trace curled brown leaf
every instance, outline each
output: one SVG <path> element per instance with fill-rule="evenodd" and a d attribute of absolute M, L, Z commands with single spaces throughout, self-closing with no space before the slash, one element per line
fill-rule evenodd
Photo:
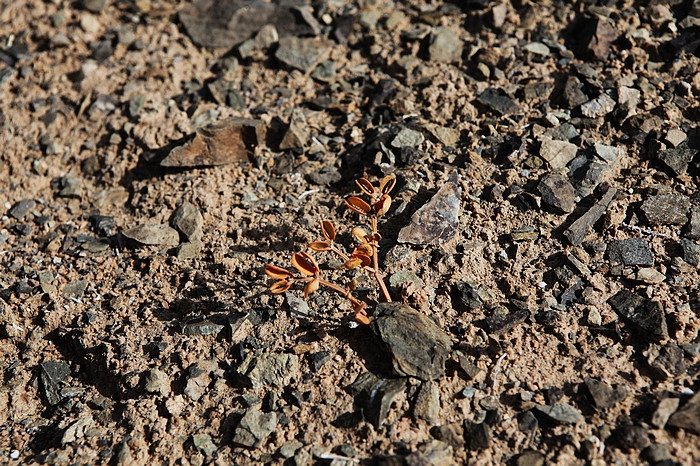
<path fill-rule="evenodd" d="M 368 234 L 363 228 L 359 227 L 355 227 L 352 231 L 352 235 L 360 242 L 362 243 L 366 243 L 367 242 L 366 238 Z"/>
<path fill-rule="evenodd" d="M 315 261 L 308 253 L 304 252 L 297 252 L 292 255 L 291 263 L 297 270 L 303 274 L 308 276 L 312 276 L 316 275 L 319 271 L 318 266 Z"/>

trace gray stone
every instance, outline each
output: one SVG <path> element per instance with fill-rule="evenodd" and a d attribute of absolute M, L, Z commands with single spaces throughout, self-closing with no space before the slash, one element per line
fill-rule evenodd
<path fill-rule="evenodd" d="M 445 371 L 445 362 L 448 356 L 452 344 L 449 336 L 434 323 L 430 318 L 410 307 L 400 303 L 381 303 L 377 307 L 373 320 L 372 329 L 386 345 L 391 355 L 394 370 L 398 375 L 415 377 L 425 381 L 432 380 L 442 377 Z"/>
<path fill-rule="evenodd" d="M 459 140 L 460 136 L 459 130 L 452 128 L 441 126 L 432 123 L 428 123 L 424 125 L 425 129 L 439 142 L 445 146 L 455 146 Z"/>
<path fill-rule="evenodd" d="M 58 197 L 75 198 L 80 198 L 82 190 L 81 186 L 82 182 L 82 179 L 77 177 L 71 176 L 64 176 L 60 178 L 59 183 L 61 187 L 60 191 L 57 194 Z"/>
<path fill-rule="evenodd" d="M 453 456 L 453 449 L 451 445 L 437 440 L 433 440 L 419 445 L 417 450 L 405 457 L 405 466 L 451 466 L 455 464 Z"/>
<path fill-rule="evenodd" d="M 689 264 L 697 267 L 700 262 L 700 246 L 694 241 L 683 237 L 680 241 L 680 245 L 682 249 L 682 258 L 685 262 Z"/>
<path fill-rule="evenodd" d="M 520 323 L 524 322 L 530 315 L 529 311 L 524 309 L 520 309 L 507 314 L 496 314 L 494 313 L 486 317 L 485 322 L 487 333 L 495 335 L 500 335 L 508 331 Z"/>
<path fill-rule="evenodd" d="M 628 388 L 626 384 L 622 384 L 616 387 L 611 386 L 605 382 L 589 377 L 585 377 L 584 382 L 591 396 L 596 407 L 600 410 L 606 410 L 626 398 L 629 392 Z"/>
<path fill-rule="evenodd" d="M 456 171 L 430 200 L 414 213 L 411 219 L 411 223 L 400 230 L 397 240 L 400 243 L 410 243 L 419 245 L 444 243 L 452 238 L 457 233 L 459 225 L 459 216 L 461 209 L 460 199 L 462 192 L 458 182 Z"/>
<path fill-rule="evenodd" d="M 132 96 L 129 99 L 129 104 L 128 108 L 129 110 L 129 114 L 133 119 L 139 114 L 144 107 L 146 103 L 146 98 L 145 94 L 138 93 L 130 95 Z"/>
<path fill-rule="evenodd" d="M 627 239 L 611 241 L 607 249 L 608 256 L 611 262 L 616 263 L 621 263 L 627 266 L 652 266 L 654 263 L 652 252 L 646 240 L 642 238 L 629 238 Z"/>
<path fill-rule="evenodd" d="M 491 429 L 489 425 L 485 422 L 481 423 L 477 423 L 465 421 L 464 426 L 464 435 L 466 446 L 469 450 L 483 450 L 489 448 L 492 440 Z"/>
<path fill-rule="evenodd" d="M 433 31 L 430 37 L 430 42 L 428 48 L 429 57 L 431 61 L 449 62 L 460 59 L 463 51 L 463 43 L 455 32 L 451 29 L 447 27 L 436 27 Z"/>
<path fill-rule="evenodd" d="M 410 282 L 414 283 L 417 287 L 423 287 L 424 283 L 413 271 L 409 270 L 400 270 L 392 274 L 389 278 L 389 283 L 390 287 L 394 290 L 401 284 Z"/>
<path fill-rule="evenodd" d="M 22 220 L 27 213 L 34 208 L 36 204 L 34 200 L 30 199 L 23 199 L 15 204 L 8 212 L 10 216 L 18 220 Z"/>
<path fill-rule="evenodd" d="M 583 104 L 589 100 L 587 95 L 583 91 L 583 85 L 579 79 L 574 76 L 568 77 L 564 87 L 563 98 L 565 106 L 570 109 L 577 107 Z"/>
<path fill-rule="evenodd" d="M 170 379 L 166 373 L 158 369 L 151 369 L 146 372 L 144 376 L 144 388 L 146 392 L 154 394 L 159 393 L 164 396 L 169 394 L 171 390 L 170 385 Z"/>
<path fill-rule="evenodd" d="M 269 434 L 273 432 L 277 425 L 278 421 L 278 416 L 276 412 L 263 413 L 257 408 L 249 408 L 240 421 L 234 432 L 233 443 L 239 445 L 250 448 L 256 448 L 260 447 Z"/>
<path fill-rule="evenodd" d="M 269 386 L 281 388 L 289 385 L 293 379 L 298 379 L 299 375 L 299 359 L 297 355 L 282 353 L 270 353 L 258 356 L 250 355 L 239 365 L 236 372 L 245 384 L 254 388 L 260 388 L 264 386 Z"/>
<path fill-rule="evenodd" d="M 690 219 L 687 230 L 686 235 L 688 238 L 695 239 L 700 239 L 700 210 L 697 206 L 693 206 L 691 209 Z"/>
<path fill-rule="evenodd" d="M 560 170 L 566 167 L 567 164 L 575 158 L 577 151 L 577 146 L 567 141 L 544 138 L 541 143 L 539 153 L 540 157 L 547 161 L 553 170 Z"/>
<path fill-rule="evenodd" d="M 310 316 L 315 314 L 311 311 L 307 302 L 294 294 L 287 291 L 284 296 L 287 307 L 289 311 L 292 315 Z"/>
<path fill-rule="evenodd" d="M 65 298 L 72 299 L 79 299 L 83 294 L 89 282 L 85 280 L 76 280 L 69 283 L 65 286 L 63 294 Z"/>
<path fill-rule="evenodd" d="M 310 135 L 310 131 L 307 123 L 305 114 L 301 108 L 297 107 L 292 111 L 288 128 L 282 140 L 279 145 L 279 148 L 283 150 L 290 149 L 301 149 L 307 146 Z"/>
<path fill-rule="evenodd" d="M 574 247 L 580 245 L 587 234 L 591 231 L 593 226 L 603 214 L 617 192 L 616 188 L 609 186 L 600 200 L 595 203 L 588 211 L 570 225 L 564 233 L 564 234 Z"/>
<path fill-rule="evenodd" d="M 414 414 L 415 418 L 424 420 L 430 425 L 435 425 L 438 421 L 440 406 L 440 394 L 437 384 L 432 381 L 428 381 L 422 383 L 417 395 L 414 407 Z"/>
<path fill-rule="evenodd" d="M 407 127 L 403 127 L 391 142 L 391 146 L 395 148 L 410 147 L 416 147 L 420 145 L 425 139 L 425 138 L 421 132 L 413 130 Z"/>
<path fill-rule="evenodd" d="M 528 450 L 520 454 L 516 460 L 515 463 L 516 466 L 539 466 L 543 465 L 545 460 L 545 456 L 541 453 L 537 451 L 532 450 Z"/>
<path fill-rule="evenodd" d="M 342 176 L 338 170 L 337 167 L 329 165 L 325 165 L 307 175 L 308 179 L 313 183 L 319 185 L 328 185 L 339 182 L 342 178 Z"/>
<path fill-rule="evenodd" d="M 533 42 L 526 44 L 522 47 L 529 52 L 537 55 L 546 56 L 550 55 L 551 51 L 544 43 L 540 42 Z"/>
<path fill-rule="evenodd" d="M 503 90 L 492 88 L 488 88 L 478 97 L 477 101 L 486 107 L 499 114 L 504 116 L 516 113 L 520 111 L 520 106 L 509 96 Z"/>
<path fill-rule="evenodd" d="M 437 439 L 447 443 L 456 449 L 464 449 L 464 429 L 461 422 L 455 422 L 436 426 L 431 430 L 431 434 Z"/>
<path fill-rule="evenodd" d="M 671 144 L 672 146 L 677 147 L 681 145 L 687 138 L 686 133 L 676 128 L 669 130 L 666 134 L 665 140 Z"/>
<path fill-rule="evenodd" d="M 143 245 L 170 246 L 177 246 L 179 242 L 179 233 L 167 224 L 147 223 L 121 233 L 127 238 L 135 241 Z"/>
<path fill-rule="evenodd" d="M 298 450 L 299 450 L 303 447 L 303 443 L 296 439 L 289 440 L 279 447 L 279 454 L 284 458 L 290 458 L 294 456 Z"/>
<path fill-rule="evenodd" d="M 179 245 L 176 249 L 175 255 L 178 259 L 183 260 L 192 259 L 197 257 L 200 255 L 203 245 L 202 241 L 196 240 L 197 241 L 186 242 Z"/>
<path fill-rule="evenodd" d="M 41 374 L 40 376 L 44 390 L 44 394 L 47 400 L 50 405 L 56 405 L 62 400 L 61 389 L 62 383 L 71 373 L 69 364 L 63 361 L 49 360 L 41 363 Z"/>
<path fill-rule="evenodd" d="M 81 244 L 82 249 L 91 253 L 99 253 L 108 250 L 111 245 L 111 241 L 107 238 L 90 238 L 90 239 Z"/>
<path fill-rule="evenodd" d="M 584 420 L 583 415 L 578 410 L 568 403 L 559 403 L 551 406 L 547 405 L 537 405 L 533 408 L 536 412 L 540 413 L 550 420 L 560 424 L 575 424 Z"/>
<path fill-rule="evenodd" d="M 667 423 L 667 425 L 687 430 L 700 435 L 700 391 L 693 396 L 693 397 L 671 416 Z"/>
<path fill-rule="evenodd" d="M 170 220 L 171 226 L 176 229 L 186 237 L 190 242 L 202 239 L 203 218 L 198 208 L 190 202 L 184 201 L 174 212 Z"/>
<path fill-rule="evenodd" d="M 292 36 L 288 36 L 280 39 L 278 48 L 275 53 L 275 58 L 288 67 L 300 70 L 306 73 L 311 71 L 323 60 L 330 50 L 330 45 L 326 41 L 319 38 L 301 38 Z"/>
<path fill-rule="evenodd" d="M 452 295 L 453 301 L 457 304 L 456 308 L 461 311 L 468 311 L 478 309 L 483 306 L 483 302 L 480 297 L 477 289 L 474 284 L 466 281 L 458 281 L 452 287 Z"/>
<path fill-rule="evenodd" d="M 652 225 L 667 225 L 665 224 L 680 225 L 685 224 L 688 220 L 688 212 L 690 208 L 690 201 L 688 197 L 677 193 L 663 194 L 650 197 L 643 202 L 641 209 L 648 221 Z"/>
<path fill-rule="evenodd" d="M 43 271 L 38 274 L 40 285 L 42 292 L 47 293 L 52 293 L 56 292 L 57 288 L 53 283 L 54 279 L 54 274 L 50 271 Z"/>
<path fill-rule="evenodd" d="M 81 3 L 83 8 L 93 13 L 100 13 L 106 7 L 107 0 L 82 0 Z"/>
<path fill-rule="evenodd" d="M 652 377 L 658 380 L 672 379 L 680 376 L 686 372 L 686 368 L 683 357 L 683 351 L 680 347 L 673 343 L 669 343 L 664 346 L 653 344 L 643 353 L 647 358 Z"/>
<path fill-rule="evenodd" d="M 542 196 L 542 201 L 551 208 L 564 213 L 569 213 L 574 211 L 576 194 L 574 188 L 565 176 L 557 174 L 550 174 L 543 178 L 538 185 L 538 189 Z"/>
<path fill-rule="evenodd" d="M 192 437 L 193 443 L 195 447 L 207 456 L 211 456 L 216 452 L 217 448 L 208 434 L 201 433 L 199 434 L 193 434 Z"/>
<path fill-rule="evenodd" d="M 336 77 L 336 62 L 329 60 L 327 60 L 322 62 L 315 68 L 311 74 L 313 78 L 323 82 L 329 83 L 334 81 Z"/>
<path fill-rule="evenodd" d="M 596 142 L 594 145 L 595 153 L 601 158 L 607 162 L 614 164 L 618 163 L 621 158 L 625 155 L 624 149 L 599 143 Z"/>
<path fill-rule="evenodd" d="M 638 270 L 635 275 L 635 279 L 642 282 L 652 284 L 661 283 L 667 278 L 664 274 L 652 268 L 645 267 Z"/>
<path fill-rule="evenodd" d="M 596 118 L 601 117 L 611 112 L 614 108 L 616 103 L 615 100 L 606 93 L 603 93 L 599 96 L 581 105 L 581 111 L 583 115 L 589 118 Z"/>
<path fill-rule="evenodd" d="M 86 436 L 88 428 L 92 425 L 94 421 L 91 415 L 87 415 L 70 424 L 66 429 L 63 434 L 61 440 L 61 444 L 63 445 L 74 442 L 81 439 Z"/>
<path fill-rule="evenodd" d="M 650 444 L 643 452 L 647 460 L 652 464 L 657 465 L 666 464 L 671 465 L 675 465 L 676 463 L 672 461 L 672 457 L 667 444 Z"/>
<path fill-rule="evenodd" d="M 668 336 L 668 330 L 664 312 L 660 303 L 647 299 L 625 289 L 622 289 L 607 301 L 618 314 L 643 330 L 653 337 L 664 338 Z"/>
<path fill-rule="evenodd" d="M 362 416 L 366 421 L 371 423 L 377 428 L 383 423 L 397 395 L 405 390 L 406 378 L 396 378 L 388 379 L 380 378 L 370 372 L 359 374 L 357 378 L 348 388 L 349 393 L 354 397 L 356 406 L 360 408 Z"/>
<path fill-rule="evenodd" d="M 544 133 L 544 137 L 556 140 L 568 141 L 575 138 L 579 137 L 579 133 L 573 125 L 569 123 L 565 123 L 557 127 L 549 129 Z"/>
<path fill-rule="evenodd" d="M 698 150 L 690 147 L 687 141 L 678 145 L 678 146 L 658 151 L 656 157 L 662 162 L 676 175 L 682 175 L 687 171 L 688 165 L 693 159 L 698 152 Z"/>
<path fill-rule="evenodd" d="M 211 373 L 219 368 L 216 360 L 202 360 L 204 361 L 199 361 L 189 366 L 186 385 L 183 391 L 188 398 L 193 401 L 198 401 L 206 392 L 211 381 Z"/>
<path fill-rule="evenodd" d="M 664 428 L 667 422 L 673 413 L 676 412 L 680 404 L 680 399 L 668 397 L 660 401 L 655 411 L 652 416 L 651 420 L 651 424 L 660 429 Z"/>
<path fill-rule="evenodd" d="M 649 444 L 649 437 L 647 429 L 641 425 L 624 424 L 617 427 L 613 433 L 613 438 L 618 446 L 625 450 L 630 450 L 634 449 L 639 450 L 645 447 Z"/>
<path fill-rule="evenodd" d="M 223 325 L 213 323 L 209 320 L 203 320 L 203 321 L 191 323 L 183 324 L 181 330 L 184 335 L 215 335 L 219 333 L 224 327 Z"/>

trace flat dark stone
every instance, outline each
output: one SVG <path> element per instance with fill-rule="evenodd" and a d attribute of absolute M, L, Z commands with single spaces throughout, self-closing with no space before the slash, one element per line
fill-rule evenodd
<path fill-rule="evenodd" d="M 630 238 L 628 239 L 611 241 L 607 249 L 607 251 L 610 261 L 614 263 L 621 263 L 627 266 L 652 266 L 654 263 L 652 252 L 646 240 L 642 238 Z"/>
<path fill-rule="evenodd" d="M 688 220 L 688 214 L 690 207 L 690 201 L 688 197 L 677 193 L 663 194 L 650 197 L 643 202 L 641 209 L 648 221 L 652 225 L 667 225 L 665 224 L 680 225 L 685 224 Z"/>
<path fill-rule="evenodd" d="M 668 331 L 664 312 L 660 302 L 652 301 L 627 290 L 623 289 L 609 299 L 608 302 L 618 314 L 646 332 L 650 335 L 655 337 L 664 338 L 668 336 Z"/>
<path fill-rule="evenodd" d="M 559 174 L 549 174 L 542 179 L 537 187 L 542 197 L 542 201 L 548 206 L 559 212 L 566 213 L 574 212 L 576 193 L 573 186 L 566 177 Z"/>
<path fill-rule="evenodd" d="M 629 392 L 627 385 L 623 384 L 615 387 L 611 386 L 605 382 L 589 377 L 585 377 L 584 382 L 591 396 L 596 407 L 600 410 L 604 410 L 609 408 L 626 398 Z"/>
<path fill-rule="evenodd" d="M 437 379 L 443 376 L 445 372 L 445 362 L 449 355 L 452 343 L 448 335 L 424 314 L 404 304 L 394 302 L 379 304 L 373 318 L 372 329 L 386 345 L 391 356 L 394 370 L 398 375 L 415 377 L 424 381 Z"/>
<path fill-rule="evenodd" d="M 484 422 L 478 424 L 469 422 L 465 422 L 464 431 L 464 436 L 467 448 L 470 450 L 484 450 L 490 447 L 492 438 L 490 426 Z"/>
<path fill-rule="evenodd" d="M 676 175 L 682 175 L 687 171 L 688 165 L 698 153 L 698 149 L 690 148 L 687 141 L 685 141 L 677 147 L 667 149 L 658 152 L 657 157 L 662 162 Z"/>
<path fill-rule="evenodd" d="M 683 349 L 674 343 L 669 343 L 665 345 L 651 345 L 645 353 L 652 376 L 657 380 L 663 380 L 676 378 L 686 373 L 686 368 L 684 360 L 684 354 Z"/>
<path fill-rule="evenodd" d="M 591 231 L 593 226 L 600 218 L 605 211 L 617 192 L 616 188 L 609 186 L 599 201 L 596 202 L 589 210 L 570 225 L 564 233 L 564 234 L 574 247 L 580 245 L 587 234 Z"/>
<path fill-rule="evenodd" d="M 70 373 L 70 368 L 69 364 L 63 361 L 51 360 L 41 363 L 41 378 L 44 389 L 44 393 L 49 404 L 54 405 L 60 402 L 63 397 L 61 394 L 61 383 Z"/>
<path fill-rule="evenodd" d="M 685 238 L 680 239 L 680 244 L 682 251 L 682 257 L 685 262 L 691 265 L 696 266 L 700 263 L 700 246 L 695 241 Z"/>
<path fill-rule="evenodd" d="M 483 303 L 476 288 L 471 283 L 464 281 L 460 281 L 453 284 L 452 289 L 452 298 L 455 303 L 458 310 L 467 311 L 482 308 Z"/>
<path fill-rule="evenodd" d="M 504 315 L 498 314 L 489 316 L 485 318 L 486 329 L 489 334 L 499 335 L 511 329 L 515 326 L 525 321 L 530 315 L 529 311 L 523 309 Z"/>
<path fill-rule="evenodd" d="M 667 423 L 667 425 L 690 431 L 700 435 L 700 392 L 698 392 L 686 403 L 677 411 L 672 415 Z"/>
<path fill-rule="evenodd" d="M 642 449 L 649 444 L 649 435 L 647 429 L 638 425 L 621 425 L 613 433 L 613 439 L 618 446 L 625 450 L 637 449 L 638 450 Z"/>
<path fill-rule="evenodd" d="M 479 103 L 487 107 L 493 111 L 501 115 L 509 115 L 520 111 L 520 107 L 513 99 L 500 89 L 493 88 L 489 88 L 480 95 L 477 100 Z"/>
<path fill-rule="evenodd" d="M 10 216 L 18 220 L 22 220 L 27 213 L 32 209 L 33 209 L 36 203 L 33 199 L 22 199 L 13 206 L 8 212 Z"/>
<path fill-rule="evenodd" d="M 548 405 L 537 405 L 532 409 L 543 415 L 550 420 L 560 424 L 575 424 L 584 420 L 584 418 L 578 410 L 568 403 L 561 403 L 550 406 Z"/>
<path fill-rule="evenodd" d="M 219 333 L 224 327 L 224 325 L 216 324 L 208 320 L 203 321 L 194 323 L 183 324 L 181 330 L 184 335 L 214 335 Z"/>
<path fill-rule="evenodd" d="M 406 383 L 406 378 L 394 378 L 388 379 L 380 378 L 371 372 L 367 372 L 359 375 L 355 381 L 347 388 L 348 392 L 355 398 L 355 406 L 358 407 L 364 419 L 377 427 L 383 423 L 391 407 L 393 400 L 399 393 L 405 389 Z"/>

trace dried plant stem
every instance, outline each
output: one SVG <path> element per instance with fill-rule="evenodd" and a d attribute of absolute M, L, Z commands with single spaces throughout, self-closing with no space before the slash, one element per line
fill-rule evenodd
<path fill-rule="evenodd" d="M 384 296 L 386 302 L 392 302 L 390 295 L 383 278 L 379 270 L 378 253 L 378 245 L 375 241 L 373 245 L 373 258 L 372 256 L 373 264 L 373 274 Z M 376 239 L 377 232 L 377 220 L 375 216 L 371 218 L 372 233 Z"/>

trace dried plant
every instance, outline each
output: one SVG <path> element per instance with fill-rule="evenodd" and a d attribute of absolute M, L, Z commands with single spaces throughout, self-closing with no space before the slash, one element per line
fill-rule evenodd
<path fill-rule="evenodd" d="M 320 231 L 323 238 L 308 244 L 308 249 L 315 252 L 331 252 L 342 259 L 347 270 L 360 269 L 372 274 L 386 302 L 392 301 L 379 267 L 378 246 L 381 236 L 378 232 L 378 221 L 390 208 L 392 200 L 390 194 L 397 180 L 393 174 L 383 178 L 377 187 L 364 177 L 357 179 L 355 182 L 368 200 L 355 196 L 348 197 L 344 202 L 347 207 L 369 221 L 370 233 L 360 227 L 352 228 L 352 235 L 360 243 L 349 256 L 336 241 L 336 227 L 328 220 L 323 220 L 320 225 Z M 307 252 L 301 251 L 293 254 L 291 258 L 291 264 L 300 274 L 295 274 L 287 269 L 271 264 L 265 265 L 265 272 L 268 277 L 278 280 L 269 287 L 273 294 L 285 293 L 296 282 L 304 283 L 304 297 L 307 297 L 322 286 L 332 289 L 339 293 L 351 303 L 356 321 L 363 324 L 370 324 L 366 310 L 367 304 L 351 295 L 355 289 L 355 283 L 353 279 L 344 287 L 325 279 L 315 259 Z"/>

